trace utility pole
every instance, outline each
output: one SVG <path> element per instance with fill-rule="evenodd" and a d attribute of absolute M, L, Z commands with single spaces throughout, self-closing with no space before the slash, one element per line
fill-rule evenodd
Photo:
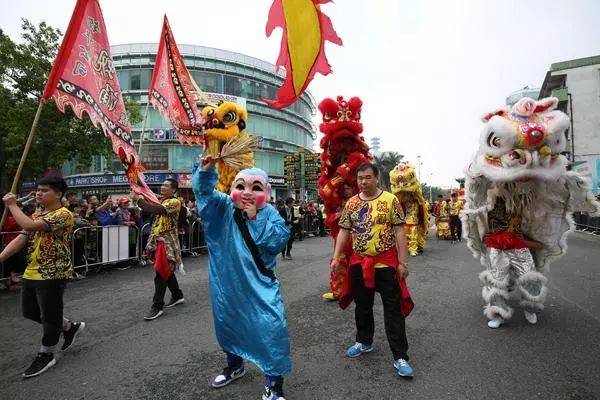
<path fill-rule="evenodd" d="M 575 152 L 574 135 L 573 116 L 573 112 L 572 97 L 571 93 L 567 93 L 569 100 L 569 109 L 570 125 L 571 157 L 571 162 L 574 163 L 575 161 Z"/>

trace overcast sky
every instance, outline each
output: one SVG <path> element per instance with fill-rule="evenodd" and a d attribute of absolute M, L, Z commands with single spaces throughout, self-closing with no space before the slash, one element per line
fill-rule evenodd
<path fill-rule="evenodd" d="M 363 119 L 366 137 L 381 136 L 383 151 L 397 151 L 415 163 L 418 154 L 422 157 L 422 180 L 426 182 L 430 174 L 432 183 L 446 187 L 455 183 L 453 179 L 462 175 L 462 169 L 476 149 L 481 126 L 480 115 L 504 105 L 506 95 L 525 86 L 540 86 L 551 63 L 600 54 L 600 1 L 596 0 L 452 0 L 339 0 L 321 7 L 330 17 L 345 46 L 327 45 L 327 54 L 334 73 L 326 77 L 317 76 L 309 88 L 318 102 L 322 97 L 359 96 L 364 100 Z M 243 53 L 274 63 L 280 44 L 280 30 L 270 40 L 265 37 L 264 29 L 271 0 L 194 1 L 190 0 L 100 0 L 111 44 L 158 41 L 164 12 L 168 15 L 177 42 L 215 47 Z M 0 28 L 15 40 L 19 39 L 21 17 L 37 23 L 43 20 L 65 32 L 76 0 L 0 0 Z"/>

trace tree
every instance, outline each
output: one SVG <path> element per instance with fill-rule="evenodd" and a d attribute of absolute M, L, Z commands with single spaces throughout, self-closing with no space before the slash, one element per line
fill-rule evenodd
<path fill-rule="evenodd" d="M 61 32 L 43 22 L 36 27 L 24 18 L 22 24 L 22 44 L 16 44 L 0 30 L 0 172 L 0 192 L 7 191 L 14 176 L 30 130 L 39 101 L 60 44 Z M 95 128 L 87 117 L 82 120 L 76 118 L 70 109 L 62 114 L 51 101 L 44 106 L 35 138 L 22 174 L 21 180 L 31 180 L 42 175 L 49 169 L 59 169 L 64 162 L 73 161 L 77 163 L 78 168 L 89 168 L 94 155 L 108 156 L 111 152 L 110 141 L 106 139 L 101 129 Z M 139 122 L 141 118 L 138 105 L 130 101 L 126 103 L 130 119 L 134 122 Z"/>
<path fill-rule="evenodd" d="M 379 156 L 374 156 L 374 162 L 380 170 L 380 178 L 381 186 L 384 190 L 391 191 L 389 174 L 393 168 L 401 162 L 404 156 L 396 152 L 384 152 Z"/>
<path fill-rule="evenodd" d="M 438 195 L 448 196 L 447 195 L 447 190 L 445 190 L 439 187 L 435 186 L 431 186 L 431 189 L 428 184 L 424 183 L 421 184 L 422 188 L 422 192 L 424 196 L 430 203 L 431 204 L 436 201 L 437 201 Z M 431 198 L 430 196 L 431 193 Z"/>

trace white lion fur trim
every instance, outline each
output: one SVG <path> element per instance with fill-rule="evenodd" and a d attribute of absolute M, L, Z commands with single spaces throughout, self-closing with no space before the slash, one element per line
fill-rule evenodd
<path fill-rule="evenodd" d="M 540 273 L 535 271 L 530 271 L 517 279 L 517 284 L 519 288 L 520 293 L 523 299 L 522 302 L 528 301 L 533 303 L 537 303 L 541 304 L 545 301 L 548 291 L 546 286 L 547 278 Z M 537 295 L 532 295 L 526 290 L 523 287 L 523 285 L 529 282 L 539 282 L 541 286 L 540 289 L 540 293 Z"/>
<path fill-rule="evenodd" d="M 489 270 L 484 270 L 479 274 L 479 278 L 482 283 L 486 286 L 494 287 L 500 289 L 507 290 L 510 282 L 510 275 L 507 274 L 505 278 L 501 281 L 494 278 L 492 274 Z"/>
<path fill-rule="evenodd" d="M 485 303 L 491 303 L 492 298 L 496 296 L 501 297 L 508 301 L 510 299 L 510 295 L 507 290 L 500 289 L 495 287 L 485 286 L 482 289 L 482 297 Z"/>
<path fill-rule="evenodd" d="M 531 310 L 535 312 L 539 312 L 543 311 L 545 307 L 543 302 L 538 302 L 522 299 L 519 304 L 521 308 L 525 309 L 526 310 Z"/>
<path fill-rule="evenodd" d="M 505 320 L 507 320 L 511 318 L 513 314 L 513 309 L 507 306 L 507 308 L 505 309 L 497 306 L 491 305 L 484 306 L 483 314 L 490 320 L 494 318 L 498 315 Z"/>

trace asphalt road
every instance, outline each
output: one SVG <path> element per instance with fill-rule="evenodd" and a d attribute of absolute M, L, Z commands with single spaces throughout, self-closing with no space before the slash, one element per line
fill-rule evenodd
<path fill-rule="evenodd" d="M 286 399 L 549 399 L 574 400 L 600 399 L 600 238 L 576 233 L 570 239 L 570 253 L 551 267 L 548 305 L 537 326 L 529 326 L 519 311 L 509 323 L 497 330 L 488 329 L 482 313 L 481 291 L 477 276 L 481 268 L 465 247 L 431 239 L 425 255 L 411 260 L 409 283 L 417 307 L 407 321 L 411 361 L 416 371 L 416 377 L 408 382 L 395 374 L 383 327 L 381 303 L 376 301 L 376 334 L 373 352 L 355 360 L 344 357 L 344 349 L 354 342 L 354 320 L 352 308 L 342 312 L 335 303 L 324 303 L 319 296 L 327 287 L 327 262 L 332 248 L 329 238 L 310 238 L 294 245 L 294 260 L 280 262 L 279 272 L 292 340 L 293 372 L 285 381 Z M 75 345 L 63 355 L 59 353 L 57 366 L 37 378 L 22 380 L 21 374 L 31 361 L 39 345 L 40 327 L 20 316 L 19 297 L 13 293 L 0 294 L 0 399 L 260 399 L 263 377 L 256 367 L 250 366 L 247 376 L 229 386 L 215 391 L 208 383 L 223 368 L 224 358 L 216 343 L 208 294 L 206 256 L 185 259 L 188 274 L 179 279 L 187 301 L 151 323 L 141 320 L 150 305 L 153 289 L 153 271 L 149 268 L 108 271 L 71 284 L 65 295 L 65 314 L 76 320 L 84 320 L 88 326 Z"/>

